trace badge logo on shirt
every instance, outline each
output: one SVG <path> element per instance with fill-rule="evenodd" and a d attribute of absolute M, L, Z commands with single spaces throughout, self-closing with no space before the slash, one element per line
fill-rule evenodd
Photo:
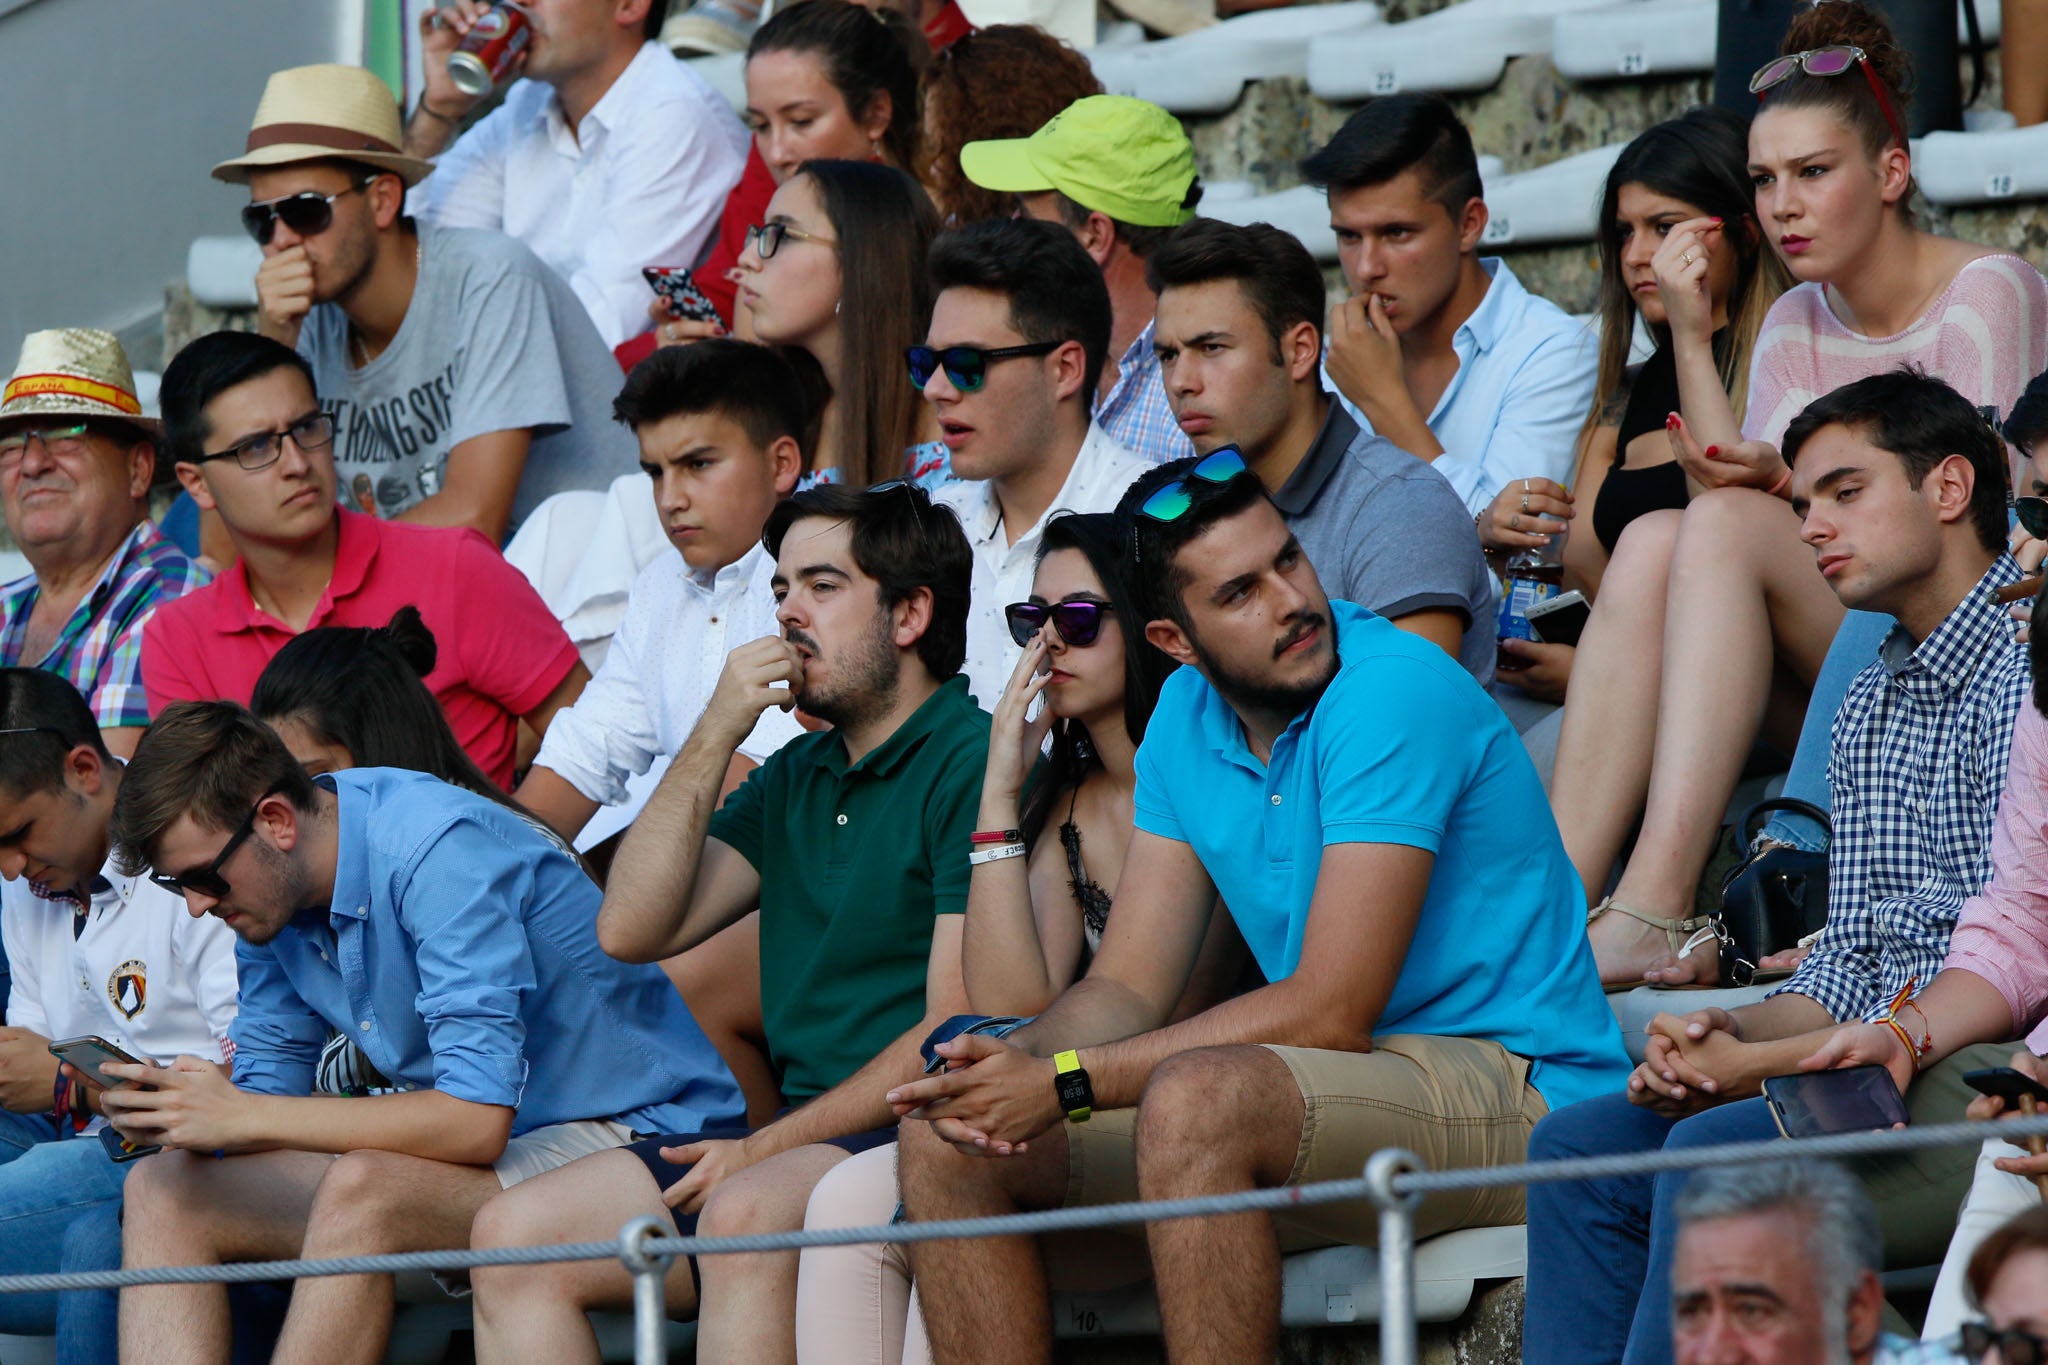
<path fill-rule="evenodd" d="M 109 977 L 107 985 L 108 996 L 114 1007 L 128 1020 L 134 1020 L 146 1006 L 146 968 L 143 961 L 132 959 L 120 964 Z"/>

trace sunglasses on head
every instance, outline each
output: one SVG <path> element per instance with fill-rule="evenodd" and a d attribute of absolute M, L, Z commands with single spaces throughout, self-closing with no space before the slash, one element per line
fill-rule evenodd
<path fill-rule="evenodd" d="M 1029 602 L 1009 604 L 1004 611 L 1011 638 L 1018 646 L 1026 646 L 1050 621 L 1063 642 L 1074 647 L 1091 647 L 1098 639 L 1104 617 L 1114 611 L 1107 603 L 1079 598 L 1052 604 Z"/>
<path fill-rule="evenodd" d="M 231 893 L 231 887 L 220 871 L 254 832 L 258 810 L 262 802 L 279 791 L 276 787 L 261 795 L 216 857 L 204 866 L 184 873 L 174 874 L 152 871 L 149 875 L 152 882 L 172 894 L 182 896 L 188 891 L 195 891 L 216 901 L 223 900 Z"/>
<path fill-rule="evenodd" d="M 1749 89 L 1761 101 L 1768 90 L 1784 81 L 1797 72 L 1816 77 L 1829 77 L 1843 74 L 1853 67 L 1860 66 L 1894 136 L 1902 147 L 1908 143 L 1891 100 L 1862 48 L 1851 45 L 1831 45 L 1776 58 L 1759 68 L 1750 79 Z"/>
<path fill-rule="evenodd" d="M 366 188 L 377 177 L 372 177 L 333 194 L 325 195 L 309 190 L 267 201 L 254 202 L 242 208 L 240 216 L 244 228 L 259 245 L 267 245 L 274 235 L 276 224 L 280 221 L 298 236 L 313 236 L 325 231 L 333 223 L 333 204 L 337 199 Z"/>
<path fill-rule="evenodd" d="M 968 346 L 956 346 L 940 349 L 919 345 L 906 348 L 905 355 L 912 385 L 920 390 L 924 389 L 942 366 L 955 389 L 966 395 L 979 391 L 985 385 L 988 365 L 992 362 L 1017 357 L 1046 355 L 1065 343 L 1060 340 L 990 349 Z"/>
<path fill-rule="evenodd" d="M 1962 1324 L 1959 1334 L 1963 1358 L 1978 1361 L 1995 1346 L 1998 1351 L 1998 1359 L 2005 1365 L 2041 1365 L 2048 1360 L 2048 1340 L 2017 1328 L 1998 1330 L 1987 1321 L 1975 1321 Z"/>
<path fill-rule="evenodd" d="M 1236 445 L 1226 445 L 1215 450 L 1191 468 L 1185 476 L 1161 485 L 1137 509 L 1140 515 L 1162 523 L 1170 523 L 1185 515 L 1193 504 L 1195 481 L 1218 485 L 1226 484 L 1249 469 L 1240 450 Z"/>

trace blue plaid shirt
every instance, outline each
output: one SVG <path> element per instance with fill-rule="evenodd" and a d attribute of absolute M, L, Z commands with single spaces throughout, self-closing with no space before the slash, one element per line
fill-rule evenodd
<path fill-rule="evenodd" d="M 52 647 L 39 659 L 23 658 L 26 630 L 40 591 L 34 574 L 0 587 L 0 666 L 36 666 L 61 674 L 83 694 L 102 729 L 147 726 L 150 720 L 139 665 L 144 628 L 158 604 L 183 596 L 208 582 L 210 575 L 146 521 L 134 528 L 66 621 Z"/>
<path fill-rule="evenodd" d="M 1106 390 L 1098 393 L 1094 419 L 1118 445 L 1151 464 L 1161 464 L 1196 453 L 1192 442 L 1180 428 L 1169 405 L 1154 344 L 1155 322 L 1149 321 L 1118 361 L 1118 380 Z"/>
<path fill-rule="evenodd" d="M 1923 986 L 1941 969 L 1962 905 L 1989 880 L 1991 831 L 2004 785 L 2014 724 L 2031 688 L 2027 647 L 2014 640 L 2014 622 L 1991 595 L 2022 576 L 2012 557 L 2003 554 L 1960 603 L 1917 648 L 1901 626 L 1885 639 L 1877 659 L 1856 677 L 1834 720 L 1829 768 L 1834 821 L 1827 924 L 1809 957 L 1778 991 L 1809 995 L 1839 1021 L 1876 1015 L 1915 976 Z"/>

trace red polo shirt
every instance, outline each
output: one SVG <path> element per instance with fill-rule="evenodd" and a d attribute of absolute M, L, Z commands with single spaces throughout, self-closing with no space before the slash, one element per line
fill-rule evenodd
<path fill-rule="evenodd" d="M 436 669 L 424 680 L 441 705 L 457 740 L 484 771 L 502 785 L 511 785 L 518 718 L 544 701 L 579 661 L 575 647 L 527 579 L 476 531 L 383 521 L 342 508 L 334 573 L 307 626 L 382 627 L 402 605 L 415 604 L 438 643 Z M 239 562 L 206 587 L 159 607 L 144 630 L 141 674 L 152 716 L 175 701 L 226 699 L 248 704 L 261 671 L 295 633 L 256 606 Z"/>

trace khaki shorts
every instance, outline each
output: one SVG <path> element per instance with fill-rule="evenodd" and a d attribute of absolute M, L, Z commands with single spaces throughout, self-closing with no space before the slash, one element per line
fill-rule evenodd
<path fill-rule="evenodd" d="M 627 1145 L 636 1140 L 637 1134 L 625 1125 L 611 1121 L 589 1120 L 567 1122 L 538 1128 L 510 1139 L 501 1157 L 491 1166 L 504 1189 L 558 1168 L 580 1158 Z"/>
<path fill-rule="evenodd" d="M 1432 1170 L 1517 1163 L 1525 1160 L 1529 1133 L 1549 1108 L 1527 1080 L 1530 1063 L 1490 1041 L 1417 1035 L 1375 1038 L 1372 1053 L 1352 1053 L 1273 1046 L 1269 1049 L 1287 1065 L 1304 1103 L 1304 1120 L 1289 1186 L 1357 1176 L 1373 1153 L 1388 1146 L 1410 1149 Z M 1083 1124 L 1066 1123 L 1069 1154 L 1068 1206 L 1091 1205 L 1138 1199 L 1134 1138 L 1136 1109 L 1099 1111 Z M 1273 1215 L 1284 1251 L 1341 1243 L 1372 1246 L 1377 1236 L 1377 1209 L 1366 1199 L 1289 1210 Z M 1519 1186 L 1431 1195 L 1416 1211 L 1416 1235 L 1425 1236 L 1464 1227 L 1519 1225 L 1524 1221 L 1524 1198 Z"/>

